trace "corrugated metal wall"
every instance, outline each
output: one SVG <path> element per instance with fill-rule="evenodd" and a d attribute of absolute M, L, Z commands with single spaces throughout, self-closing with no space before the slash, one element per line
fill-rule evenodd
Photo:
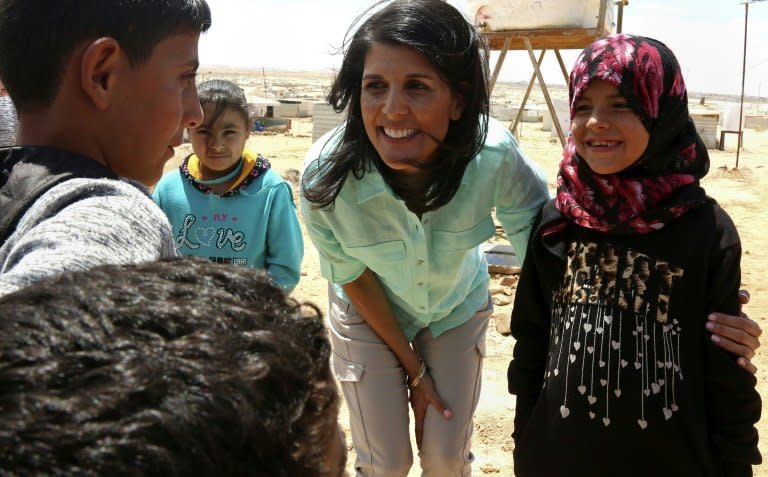
<path fill-rule="evenodd" d="M 314 142 L 324 134 L 340 124 L 346 116 L 346 112 L 340 113 L 336 113 L 333 109 L 330 104 L 323 102 L 321 103 L 313 103 L 312 114 L 313 129 L 312 136 L 312 141 Z"/>

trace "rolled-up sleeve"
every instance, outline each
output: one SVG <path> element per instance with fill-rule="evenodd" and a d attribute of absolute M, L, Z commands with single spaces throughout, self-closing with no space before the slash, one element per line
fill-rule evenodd
<path fill-rule="evenodd" d="M 342 246 L 327 219 L 331 211 L 320 208 L 308 201 L 302 191 L 300 195 L 300 207 L 305 226 L 312 242 L 318 251 L 321 275 L 332 283 L 343 284 L 350 282 L 360 276 L 366 267 L 363 263 L 345 253 Z M 314 143 L 305 155 L 304 166 L 304 175 L 307 171 L 318 167 L 327 151 L 332 150 L 339 138 L 341 127 L 337 127 L 327 133 Z M 302 176 L 302 185 L 305 178 Z"/>
<path fill-rule="evenodd" d="M 517 144 L 510 135 L 511 144 L 502 161 L 501 169 L 497 175 L 495 199 L 496 217 L 501 223 L 509 241 L 520 259 L 521 263 L 525 258 L 532 223 L 542 207 L 549 199 L 546 181 L 542 170 L 521 152 Z"/>
<path fill-rule="evenodd" d="M 301 200 L 302 213 L 309 236 L 319 253 L 320 270 L 322 276 L 333 283 L 344 284 L 352 281 L 361 275 L 366 267 L 363 263 L 345 253 L 339 241 L 329 226 L 323 224 L 323 211 L 316 208 L 302 195 Z"/>

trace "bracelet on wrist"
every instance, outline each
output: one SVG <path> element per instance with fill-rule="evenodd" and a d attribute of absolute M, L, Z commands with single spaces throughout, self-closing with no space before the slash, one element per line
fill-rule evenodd
<path fill-rule="evenodd" d="M 412 391 L 414 389 L 419 385 L 427 371 L 427 367 L 423 360 L 419 357 L 420 366 L 419 370 L 416 375 L 412 380 L 406 382 L 408 389 Z"/>

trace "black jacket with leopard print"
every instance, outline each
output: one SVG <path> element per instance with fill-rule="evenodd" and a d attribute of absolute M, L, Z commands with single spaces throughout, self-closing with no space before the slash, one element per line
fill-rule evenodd
<path fill-rule="evenodd" d="M 741 248 L 737 230 L 727 214 L 712 200 L 657 231 L 643 236 L 614 237 L 572 225 L 549 239 L 533 233 L 518 285 L 511 325 L 516 344 L 508 372 L 509 391 L 516 395 L 514 469 L 518 476 L 685 475 L 709 476 L 751 475 L 751 465 L 761 462 L 754 425 L 759 420 L 761 404 L 754 377 L 737 365 L 735 357 L 715 346 L 704 326 L 711 311 L 737 314 Z M 537 225 L 558 212 L 550 201 L 541 212 Z"/>

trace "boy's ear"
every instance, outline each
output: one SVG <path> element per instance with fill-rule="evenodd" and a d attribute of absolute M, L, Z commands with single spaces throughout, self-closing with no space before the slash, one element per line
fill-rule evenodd
<path fill-rule="evenodd" d="M 91 42 L 84 50 L 81 62 L 81 86 L 86 96 L 90 98 L 97 109 L 102 111 L 108 108 L 111 102 L 119 72 L 124 68 L 123 63 L 128 60 L 123 53 L 119 44 L 114 38 L 104 37 Z"/>

